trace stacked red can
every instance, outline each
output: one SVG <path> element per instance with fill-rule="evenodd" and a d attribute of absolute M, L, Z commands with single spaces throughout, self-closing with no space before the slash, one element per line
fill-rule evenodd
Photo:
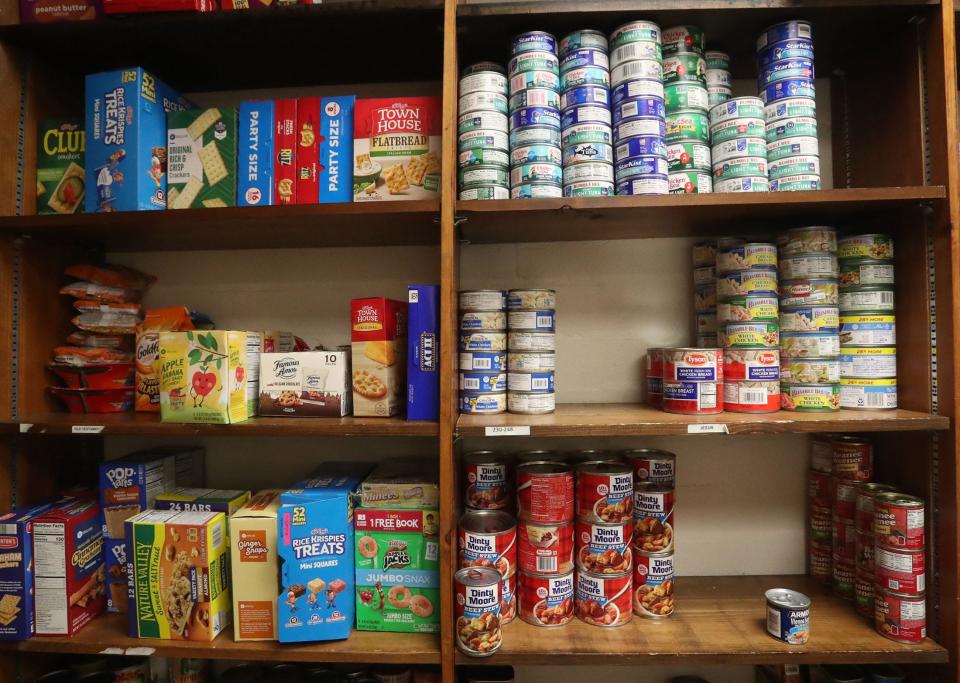
<path fill-rule="evenodd" d="M 624 457 L 631 466 L 634 479 L 633 529 L 632 549 L 633 561 L 633 613 L 648 618 L 662 618 L 670 616 L 674 609 L 674 511 L 675 455 L 666 451 L 651 449 L 637 449 L 625 452 Z"/>
<path fill-rule="evenodd" d="M 658 408 L 662 407 L 663 395 L 663 348 L 648 348 L 645 356 L 646 368 L 646 393 L 647 403 L 652 406 Z"/>
<path fill-rule="evenodd" d="M 811 445 L 811 466 L 808 477 L 808 572 L 815 580 L 828 585 L 833 583 L 832 532 L 833 489 L 831 476 L 833 464 L 833 446 L 830 436 L 818 436 L 813 437 Z"/>
<path fill-rule="evenodd" d="M 895 490 L 893 486 L 872 482 L 866 482 L 859 485 L 855 498 L 856 568 L 854 594 L 856 609 L 863 616 L 870 619 L 874 618 L 874 585 L 876 576 L 874 522 L 874 507 L 876 494 Z"/>
<path fill-rule="evenodd" d="M 873 472 L 873 445 L 860 437 L 848 436 L 836 436 L 831 439 L 832 461 L 831 489 L 833 496 L 832 520 L 833 570 L 833 587 L 835 592 L 845 599 L 853 600 L 855 596 L 857 565 L 856 508 L 857 494 L 861 485 L 872 480 Z"/>
<path fill-rule="evenodd" d="M 925 505 L 922 499 L 899 492 L 888 491 L 875 494 L 873 501 L 873 527 L 876 541 L 874 554 L 875 572 L 874 620 L 877 631 L 886 637 L 901 642 L 918 642 L 926 638 L 925 561 Z"/>
<path fill-rule="evenodd" d="M 665 412 L 684 414 L 717 414 L 724 410 L 723 381 L 723 350 L 716 348 L 660 348 L 663 372 L 662 389 L 662 408 Z"/>

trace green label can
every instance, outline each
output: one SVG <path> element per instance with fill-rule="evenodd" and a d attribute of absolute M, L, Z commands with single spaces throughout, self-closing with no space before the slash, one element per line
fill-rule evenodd
<path fill-rule="evenodd" d="M 781 409 L 788 411 L 811 412 L 830 412 L 840 410 L 840 388 L 838 382 L 829 384 L 781 384 Z"/>
<path fill-rule="evenodd" d="M 839 266 L 839 283 L 841 287 L 854 287 L 862 285 L 893 285 L 895 280 L 895 269 L 892 261 L 885 261 L 870 259 L 842 259 Z"/>
<path fill-rule="evenodd" d="M 710 131 L 713 144 L 714 144 L 741 137 L 762 138 L 766 137 L 766 124 L 762 118 L 739 118 L 728 120 L 711 127 Z M 769 143 L 769 136 L 767 140 Z"/>
<path fill-rule="evenodd" d="M 689 194 L 712 193 L 712 178 L 709 173 L 702 171 L 691 170 L 689 171 L 682 171 L 668 174 L 668 190 L 670 194 Z"/>
<path fill-rule="evenodd" d="M 706 88 L 698 82 L 680 82 L 666 86 L 664 90 L 666 109 L 670 112 L 688 109 L 705 111 L 709 110 L 709 97 Z"/>
<path fill-rule="evenodd" d="M 499 185 L 504 186 L 509 183 L 508 171 L 506 167 L 502 166 L 472 166 L 465 168 L 461 168 L 458 172 L 460 188 L 465 188 L 482 185 Z"/>
<path fill-rule="evenodd" d="M 721 104 L 712 106 L 709 113 L 711 125 L 716 125 L 733 119 L 764 119 L 764 106 L 762 100 L 756 97 L 736 97 L 728 100 Z"/>
<path fill-rule="evenodd" d="M 720 333 L 720 345 L 725 348 L 757 348 L 774 349 L 779 347 L 779 326 L 778 322 L 762 321 L 741 322 L 727 323 Z"/>
<path fill-rule="evenodd" d="M 864 234 L 846 237 L 838 241 L 838 258 L 866 258 L 883 260 L 894 258 L 894 242 L 892 236 L 881 234 Z"/>
<path fill-rule="evenodd" d="M 664 54 L 691 53 L 702 55 L 705 48 L 705 37 L 703 29 L 697 26 L 689 25 L 681 25 L 667 28 L 663 30 L 662 37 L 663 50 Z"/>
<path fill-rule="evenodd" d="M 683 141 L 668 145 L 666 149 L 668 168 L 671 173 L 690 170 L 700 170 L 709 171 L 711 167 L 711 148 L 707 145 L 700 142 Z"/>
<path fill-rule="evenodd" d="M 706 88 L 706 63 L 701 54 L 689 52 L 675 54 L 663 59 L 663 78 L 664 86 L 679 82 L 696 82 Z"/>
<path fill-rule="evenodd" d="M 817 119 L 810 117 L 797 117 L 770 122 L 765 124 L 765 135 L 768 142 L 775 142 L 785 138 L 802 137 L 817 137 Z"/>
<path fill-rule="evenodd" d="M 788 98 L 775 101 L 765 105 L 764 109 L 765 119 L 769 122 L 779 121 L 783 119 L 800 118 L 816 118 L 816 100 L 812 98 Z"/>
<path fill-rule="evenodd" d="M 710 133 L 708 117 L 703 111 L 691 110 L 682 110 L 666 115 L 666 139 L 668 144 L 685 141 L 701 142 L 705 144 L 710 144 Z"/>
<path fill-rule="evenodd" d="M 717 321 L 723 324 L 736 322 L 757 321 L 770 321 L 774 322 L 778 320 L 778 301 L 776 296 L 764 295 L 747 296 L 730 298 L 717 304 Z"/>
<path fill-rule="evenodd" d="M 819 144 L 817 139 L 813 137 L 798 137 L 794 138 L 784 138 L 775 142 L 766 144 L 766 155 L 769 163 L 792 157 L 805 156 L 810 156 L 819 157 Z"/>
<path fill-rule="evenodd" d="M 721 179 L 764 176 L 767 174 L 767 163 L 765 158 L 761 157 L 737 157 L 713 164 L 713 171 L 716 178 Z"/>

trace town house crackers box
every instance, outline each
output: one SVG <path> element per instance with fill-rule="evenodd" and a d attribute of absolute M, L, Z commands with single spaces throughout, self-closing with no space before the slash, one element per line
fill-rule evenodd
<path fill-rule="evenodd" d="M 37 214 L 73 214 L 83 202 L 85 186 L 84 162 L 85 152 L 85 134 L 82 123 L 77 121 L 42 120 L 38 128 L 37 185 Z"/>
<path fill-rule="evenodd" d="M 34 633 L 33 544 L 32 535 L 34 518 L 52 508 L 53 502 L 14 511 L 0 517 L 0 640 L 22 640 L 30 638 Z"/>
<path fill-rule="evenodd" d="M 273 179 L 274 117 L 275 109 L 273 101 L 247 101 L 240 104 L 238 125 L 239 129 L 238 142 L 237 197 L 239 206 L 264 206 L 273 204 Z"/>
<path fill-rule="evenodd" d="M 377 298 L 355 299 L 351 302 L 351 320 L 353 411 L 354 416 L 388 417 L 399 413 L 405 391 L 404 372 L 406 367 L 407 315 L 407 303 L 378 296 Z"/>
<path fill-rule="evenodd" d="M 425 199 L 439 198 L 442 116 L 442 99 L 438 96 L 401 98 L 359 99 L 355 103 L 354 126 L 354 168 L 353 173 L 354 201 L 379 201 Z"/>
<path fill-rule="evenodd" d="M 88 75 L 85 81 L 85 142 L 86 146 L 85 177 L 86 212 L 104 212 L 165 209 L 167 182 L 166 112 L 187 109 L 187 102 L 165 84 L 140 67 Z"/>
<path fill-rule="evenodd" d="M 234 637 L 235 641 L 277 640 L 277 596 L 276 585 L 278 573 L 277 552 L 277 524 L 280 490 L 265 490 L 254 494 L 246 504 L 230 517 L 232 586 L 234 623 Z"/>
<path fill-rule="evenodd" d="M 128 568 L 128 632 L 131 637 L 200 641 L 211 641 L 231 623 L 229 556 L 225 515 L 221 512 L 179 512 L 171 510 L 148 510 L 126 521 L 126 529 Z"/>
<path fill-rule="evenodd" d="M 228 107 L 172 111 L 167 114 L 167 157 L 168 169 L 167 209 L 197 208 L 222 208 L 236 205 L 237 111 Z"/>

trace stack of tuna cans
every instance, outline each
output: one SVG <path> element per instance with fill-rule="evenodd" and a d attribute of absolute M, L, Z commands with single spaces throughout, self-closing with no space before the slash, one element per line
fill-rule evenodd
<path fill-rule="evenodd" d="M 615 190 L 617 195 L 667 194 L 669 189 L 665 139 L 666 135 L 661 31 L 656 24 L 646 21 L 632 21 L 616 29 L 610 36 L 611 94 L 613 127 Z M 573 142 L 567 135 L 565 144 Z"/>
<path fill-rule="evenodd" d="M 790 328 L 781 330 L 781 353 L 782 405 L 784 410 L 821 412 L 838 410 L 840 406 L 839 326 L 836 230 L 830 227 L 813 226 L 790 230 L 778 237 L 781 284 L 779 290 L 780 294 L 781 320 Z"/>
<path fill-rule="evenodd" d="M 668 617 L 674 612 L 674 515 L 675 493 L 675 454 L 650 448 L 625 451 L 624 457 L 631 465 L 634 479 L 633 532 L 633 612 L 638 616 L 657 619 Z"/>
<path fill-rule="evenodd" d="M 509 412 L 527 414 L 544 414 L 554 412 L 556 403 L 554 374 L 555 370 L 556 333 L 556 291 L 547 289 L 512 289 L 507 293 L 508 361 L 507 390 L 507 408 Z"/>
<path fill-rule="evenodd" d="M 460 412 L 470 414 L 496 414 L 505 412 L 507 408 L 507 371 L 506 296 L 502 290 L 467 290 L 459 292 L 460 321 L 459 350 L 459 370 Z"/>
<path fill-rule="evenodd" d="M 459 200 L 489 199 L 505 199 L 509 197 L 508 171 L 509 167 L 507 104 L 507 80 L 500 65 L 488 61 L 466 67 L 460 80 L 458 136 Z"/>
<path fill-rule="evenodd" d="M 765 133 L 764 104 L 760 99 L 755 97 L 737 97 L 715 105 L 710 110 L 709 115 L 715 192 L 766 192 L 769 188 L 767 170 L 767 150 L 764 137 Z"/>
<path fill-rule="evenodd" d="M 779 411 L 781 403 L 779 343 L 780 325 L 778 317 L 777 284 L 777 246 L 771 243 L 739 241 L 718 248 L 716 260 L 717 286 L 719 300 L 717 316 L 720 344 L 723 348 L 724 409 L 733 412 L 765 413 Z"/>
<path fill-rule="evenodd" d="M 766 137 L 768 148 L 770 191 L 817 190 L 821 188 L 821 178 L 817 128 L 814 74 L 814 54 L 811 23 L 803 21 L 788 21 L 769 27 L 757 39 L 758 84 L 759 94 L 765 105 Z"/>
<path fill-rule="evenodd" d="M 840 341 L 840 407 L 858 409 L 892 409 L 897 407 L 895 310 L 895 279 L 893 239 L 889 236 L 878 234 L 848 236 L 839 241 L 839 306 L 841 326 Z"/>
<path fill-rule="evenodd" d="M 709 100 L 707 94 L 706 63 L 703 56 L 705 40 L 703 30 L 695 26 L 677 26 L 665 30 L 663 36 L 664 67 L 663 73 L 666 108 L 666 135 L 670 193 L 690 194 L 713 192 L 708 114 Z"/>
<path fill-rule="evenodd" d="M 607 38 L 603 33 L 593 30 L 578 30 L 560 40 L 560 94 L 563 177 L 563 195 L 570 197 L 610 196 L 614 195 L 613 149 L 611 143 L 610 77 Z"/>
<path fill-rule="evenodd" d="M 717 347 L 718 312 L 715 268 L 717 249 L 717 240 L 705 240 L 694 245 L 692 252 L 692 257 L 694 269 L 694 308 L 696 319 L 696 347 L 709 348 Z"/>
<path fill-rule="evenodd" d="M 725 102 L 733 96 L 732 83 L 732 75 L 730 69 L 731 60 L 728 54 L 720 51 L 711 50 L 705 53 L 705 59 L 707 67 L 706 78 L 710 106 Z"/>
<path fill-rule="evenodd" d="M 559 64 L 556 41 L 554 35 L 541 31 L 532 31 L 516 35 L 512 41 L 512 56 L 508 65 L 509 87 L 510 198 L 538 198 L 562 196 L 562 154 L 560 148 L 560 131 Z"/>

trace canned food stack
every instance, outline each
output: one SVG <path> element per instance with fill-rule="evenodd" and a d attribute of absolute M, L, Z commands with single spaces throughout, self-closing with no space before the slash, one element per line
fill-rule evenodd
<path fill-rule="evenodd" d="M 615 190 L 617 195 L 667 194 L 669 190 L 666 144 L 663 57 L 660 28 L 655 24 L 647 21 L 632 21 L 614 30 L 609 39 L 611 72 L 611 100 L 612 106 Z"/>
<path fill-rule="evenodd" d="M 501 581 L 501 597 L 500 624 L 505 625 L 515 618 L 517 610 L 517 601 L 515 589 L 515 577 L 518 565 L 517 521 L 512 514 L 503 510 L 485 508 L 487 509 L 467 509 L 460 518 L 458 528 L 459 569 L 481 568 L 495 570 L 498 574 Z"/>
<path fill-rule="evenodd" d="M 891 236 L 878 234 L 848 236 L 839 241 L 838 252 L 839 263 L 840 361 L 840 404 L 842 408 L 863 409 L 893 409 L 897 407 L 895 296 L 894 244 Z"/>
<path fill-rule="evenodd" d="M 535 414 L 545 414 L 554 412 L 556 404 L 555 382 L 556 320 L 556 291 L 548 289 L 511 289 L 507 294 L 507 343 L 508 347 L 507 408 L 510 413 Z"/>
<path fill-rule="evenodd" d="M 878 574 L 885 573 L 876 567 L 876 543 L 874 531 L 875 497 L 881 493 L 895 491 L 895 487 L 873 482 L 866 482 L 861 484 L 856 493 L 855 508 L 856 546 L 856 571 L 854 585 L 854 601 L 857 612 L 868 619 L 873 620 L 875 613 L 875 585 L 878 579 Z"/>
<path fill-rule="evenodd" d="M 833 500 L 833 451 L 832 438 L 828 435 L 815 435 L 811 441 L 811 465 L 808 475 L 808 527 L 807 542 L 809 575 L 822 584 L 833 585 L 833 545 L 832 518 L 834 509 Z"/>
<path fill-rule="evenodd" d="M 737 97 L 712 106 L 709 113 L 710 137 L 712 141 L 712 164 L 715 192 L 768 192 L 767 149 L 765 139 L 764 105 L 760 99 L 755 97 Z"/>
<path fill-rule="evenodd" d="M 738 241 L 726 242 L 717 251 L 716 259 L 718 306 L 717 314 L 720 345 L 723 349 L 723 407 L 731 412 L 766 413 L 779 411 L 781 402 L 779 342 L 780 329 L 777 294 L 778 271 L 777 248 L 773 243 Z"/>
<path fill-rule="evenodd" d="M 840 408 L 840 350 L 837 267 L 837 242 L 835 229 L 823 226 L 811 226 L 789 230 L 778 237 L 781 283 L 779 288 L 782 326 L 780 343 L 783 410 L 826 413 Z"/>
<path fill-rule="evenodd" d="M 693 245 L 692 256 L 694 271 L 694 303 L 696 334 L 695 347 L 714 348 L 718 346 L 717 340 L 718 318 L 717 313 L 716 264 L 717 240 L 706 240 Z"/>
<path fill-rule="evenodd" d="M 724 355 L 722 350 L 717 348 L 666 348 L 658 350 L 659 360 L 663 372 L 661 407 L 665 412 L 682 414 L 704 415 L 721 413 L 724 408 L 723 381 L 723 371 Z"/>
<path fill-rule="evenodd" d="M 764 109 L 770 191 L 790 191 L 817 190 L 821 188 L 821 177 L 816 112 L 814 72 L 814 54 L 811 23 L 803 21 L 788 21 L 771 26 L 760 35 L 757 42 L 758 86 Z"/>
<path fill-rule="evenodd" d="M 708 119 L 709 99 L 707 92 L 706 62 L 703 56 L 705 40 L 703 30 L 695 26 L 677 26 L 665 30 L 663 36 L 664 67 L 663 71 L 666 108 L 666 132 L 669 193 L 676 194 L 707 193 L 713 192 L 713 179 L 711 175 L 711 156 Z"/>
<path fill-rule="evenodd" d="M 463 70 L 459 85 L 458 124 L 458 164 L 459 200 L 509 199 L 509 165 L 507 79 L 500 65 L 489 62 L 482 62 L 468 67 Z"/>
<path fill-rule="evenodd" d="M 729 54 L 719 51 L 712 50 L 705 53 L 706 68 L 706 77 L 709 105 L 712 106 L 726 101 L 733 97 L 732 82 L 732 75 L 730 69 L 731 60 Z"/>
<path fill-rule="evenodd" d="M 459 345 L 459 368 L 460 412 L 468 414 L 496 414 L 505 412 L 507 408 L 507 332 L 506 294 L 501 290 L 464 290 L 459 293 L 460 322 Z"/>
<path fill-rule="evenodd" d="M 518 34 L 512 40 L 512 56 L 508 65 L 509 97 L 510 197 L 514 199 L 558 197 L 562 196 L 562 155 L 560 147 L 560 133 L 561 125 L 559 89 L 560 75 L 556 39 L 552 34 L 540 30 Z"/>
<path fill-rule="evenodd" d="M 674 552 L 675 454 L 655 449 L 636 449 L 627 451 L 622 455 L 632 468 L 634 490 L 632 539 L 633 571 L 633 610 L 635 615 L 655 619 L 668 617 L 674 612 Z"/>
<path fill-rule="evenodd" d="M 573 32 L 560 40 L 560 94 L 563 177 L 563 195 L 569 197 L 613 196 L 614 192 L 614 181 L 610 99 L 610 80 L 607 36 L 598 31 L 585 29 Z"/>
<path fill-rule="evenodd" d="M 921 641 L 926 638 L 925 557 L 925 505 L 923 499 L 902 493 L 888 491 L 875 494 L 873 501 L 876 579 L 874 601 L 874 621 L 877 631 L 882 635 L 893 640 L 910 643 Z"/>
<path fill-rule="evenodd" d="M 833 588 L 834 592 L 845 599 L 854 601 L 857 575 L 858 571 L 865 578 L 873 572 L 872 537 L 857 537 L 857 495 L 862 485 L 873 480 L 873 448 L 872 443 L 859 437 L 845 436 L 833 436 L 828 439 L 832 457 L 830 483 L 832 494 L 831 520 Z M 864 593 L 860 599 L 865 602 L 867 597 Z"/>

